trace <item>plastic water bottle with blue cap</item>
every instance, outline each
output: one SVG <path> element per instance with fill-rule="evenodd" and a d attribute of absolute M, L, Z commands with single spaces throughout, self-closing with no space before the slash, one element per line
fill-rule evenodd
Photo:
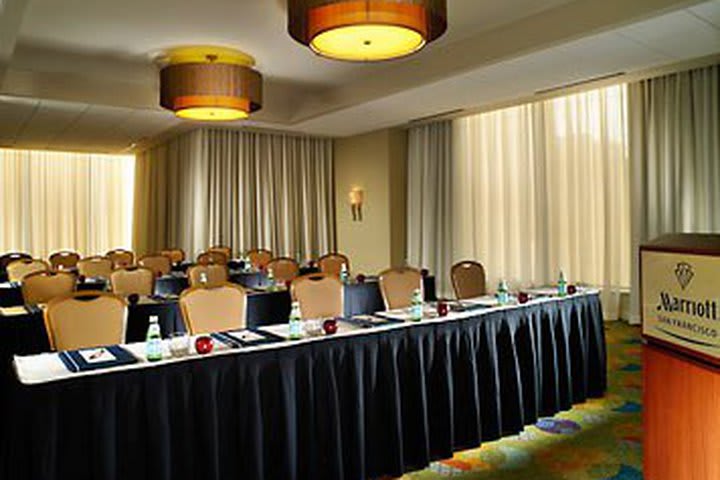
<path fill-rule="evenodd" d="M 161 332 L 158 317 L 154 315 L 149 317 L 149 325 L 146 337 L 146 359 L 151 362 L 162 360 L 163 354 Z"/>
<path fill-rule="evenodd" d="M 499 283 L 497 293 L 497 300 L 500 305 L 507 305 L 509 302 L 509 291 L 507 283 L 503 278 Z"/>
<path fill-rule="evenodd" d="M 561 269 L 559 276 L 558 284 L 557 285 L 558 291 L 558 295 L 562 297 L 566 296 L 567 294 L 567 281 L 564 273 Z"/>
<path fill-rule="evenodd" d="M 300 309 L 299 302 L 293 301 L 291 311 L 289 319 L 289 338 L 292 340 L 296 340 L 302 338 L 303 334 L 303 326 Z"/>
<path fill-rule="evenodd" d="M 421 289 L 418 288 L 413 291 L 411 302 L 411 309 L 410 316 L 411 320 L 416 321 L 421 321 L 423 316 L 423 298 Z"/>

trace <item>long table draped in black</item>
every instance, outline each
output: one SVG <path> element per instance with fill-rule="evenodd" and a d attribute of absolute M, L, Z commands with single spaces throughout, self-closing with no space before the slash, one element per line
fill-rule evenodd
<path fill-rule="evenodd" d="M 332 338 L 273 349 L 194 360 L 147 369 L 104 374 L 33 386 L 14 384 L 4 422 L 8 426 L 0 455 L 0 478 L 59 480 L 106 479 L 168 480 L 195 479 L 366 479 L 383 475 L 398 475 L 504 435 L 517 433 L 540 416 L 555 414 L 589 398 L 602 396 L 606 388 L 604 328 L 599 296 L 586 295 L 487 313 L 468 318 L 438 323 L 421 323 L 405 328 L 369 331 L 365 335 Z"/>

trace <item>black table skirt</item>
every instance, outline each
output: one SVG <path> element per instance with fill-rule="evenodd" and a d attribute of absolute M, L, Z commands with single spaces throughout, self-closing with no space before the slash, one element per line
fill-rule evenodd
<path fill-rule="evenodd" d="M 13 385 L 9 404 L 3 412 L 7 428 L 0 452 L 0 478 L 57 480 L 66 479 L 208 480 L 233 479 L 366 479 L 382 475 L 398 475 L 504 435 L 515 434 L 542 415 L 552 415 L 590 397 L 602 396 L 606 387 L 605 344 L 601 306 L 598 296 L 582 296 L 444 323 L 419 325 L 390 331 L 375 331 L 355 338 L 339 338 L 278 349 L 203 359 L 151 369 L 80 378 L 36 386 Z"/>

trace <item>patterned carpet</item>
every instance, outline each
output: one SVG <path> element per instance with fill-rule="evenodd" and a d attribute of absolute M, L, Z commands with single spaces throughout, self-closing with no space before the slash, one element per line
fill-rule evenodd
<path fill-rule="evenodd" d="M 607 325 L 609 391 L 604 399 L 594 400 L 551 418 L 543 419 L 517 436 L 486 444 L 478 449 L 457 453 L 453 459 L 435 463 L 425 470 L 405 475 L 402 480 L 434 480 L 451 478 L 462 480 L 586 480 L 591 479 L 642 480 L 641 359 L 640 329 L 621 322 L 614 322 Z"/>

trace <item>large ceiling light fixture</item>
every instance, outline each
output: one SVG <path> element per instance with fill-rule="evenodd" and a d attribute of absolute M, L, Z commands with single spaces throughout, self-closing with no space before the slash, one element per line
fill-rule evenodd
<path fill-rule="evenodd" d="M 251 67 L 256 63 L 252 57 L 240 51 L 222 47 L 184 47 L 173 49 L 165 53 L 161 59 L 162 67 L 160 73 L 160 103 L 162 107 L 172 111 L 180 118 L 208 121 L 230 121 L 248 118 L 249 114 L 260 109 L 262 105 L 262 75 Z"/>
<path fill-rule="evenodd" d="M 334 59 L 365 62 L 386 60 L 406 56 L 421 50 L 425 45 L 441 36 L 447 30 L 447 0 L 288 0 L 288 29 L 291 36 L 320 55 Z"/>

